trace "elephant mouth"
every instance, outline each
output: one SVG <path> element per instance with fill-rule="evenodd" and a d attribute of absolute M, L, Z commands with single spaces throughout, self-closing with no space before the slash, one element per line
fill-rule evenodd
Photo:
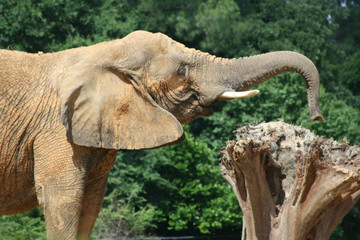
<path fill-rule="evenodd" d="M 214 108 L 213 110 L 212 104 L 203 104 L 198 97 L 198 96 L 194 95 L 190 98 L 191 100 L 184 104 L 185 105 L 178 108 L 177 107 L 177 111 L 173 112 L 173 113 L 180 122 L 182 124 L 187 124 L 198 118 L 202 117 L 206 117 L 212 115 L 214 112 Z"/>
<path fill-rule="evenodd" d="M 178 117 L 177 117 L 181 124 L 188 124 L 194 120 L 202 117 L 206 117 L 212 115 L 214 113 L 214 109 L 210 107 L 204 107 L 200 109 L 197 109 L 195 114 L 191 114 L 190 116 L 182 117 L 184 116 Z"/>

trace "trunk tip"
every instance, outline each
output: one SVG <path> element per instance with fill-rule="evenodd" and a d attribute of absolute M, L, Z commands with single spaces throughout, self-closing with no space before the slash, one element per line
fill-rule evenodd
<path fill-rule="evenodd" d="M 324 122 L 325 121 L 323 117 L 320 113 L 315 113 L 317 114 L 310 114 L 310 119 L 311 121 L 315 121 Z"/>

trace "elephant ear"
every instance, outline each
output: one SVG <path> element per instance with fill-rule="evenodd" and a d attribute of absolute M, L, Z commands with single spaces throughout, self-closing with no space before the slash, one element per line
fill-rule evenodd
<path fill-rule="evenodd" d="M 60 113 L 60 117 L 67 130 L 67 136 L 70 142 L 79 145 L 101 148 L 114 149 L 143 149 L 154 148 L 175 143 L 183 139 L 184 137 L 182 126 L 173 115 L 160 107 L 152 100 L 150 96 L 133 76 L 125 71 L 118 68 L 104 67 L 98 67 L 91 65 L 78 64 L 74 66 L 68 72 L 62 83 L 59 85 Z"/>

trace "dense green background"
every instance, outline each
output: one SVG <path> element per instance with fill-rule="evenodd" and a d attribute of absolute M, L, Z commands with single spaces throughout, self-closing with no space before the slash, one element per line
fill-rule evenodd
<path fill-rule="evenodd" d="M 193 1 L 177 0 L 165 1 L 151 0 L 133 1 L 117 0 L 0 0 L 0 47 L 31 52 L 51 52 L 122 37 L 135 30 L 142 29 L 154 32 L 162 32 L 185 45 L 225 57 L 238 57 L 279 50 L 288 50 L 300 52 L 312 59 L 318 68 L 321 76 L 321 107 L 326 123 L 311 123 L 308 119 L 305 84 L 297 74 L 285 73 L 259 86 L 261 94 L 246 100 L 235 100 L 216 106 L 217 112 L 210 117 L 197 120 L 185 127 L 188 138 L 179 145 L 148 151 L 120 151 L 115 166 L 111 171 L 104 205 L 92 236 L 96 238 L 130 236 L 235 235 L 241 232 L 241 212 L 233 193 L 227 183 L 221 178 L 218 159 L 220 148 L 225 145 L 226 140 L 234 138 L 232 132 L 240 124 L 277 120 L 281 117 L 286 122 L 304 126 L 318 134 L 341 140 L 345 137 L 352 144 L 360 144 L 360 1 L 334 0 L 221 0 Z M 0 239 L 45 239 L 45 229 L 41 211 L 37 208 L 25 214 L 0 217 Z M 358 203 L 333 234 L 332 239 L 360 239 L 360 206 Z"/>

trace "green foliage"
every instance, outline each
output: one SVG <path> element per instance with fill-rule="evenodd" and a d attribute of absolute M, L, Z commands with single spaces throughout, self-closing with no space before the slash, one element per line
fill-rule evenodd
<path fill-rule="evenodd" d="M 300 117 L 299 116 L 298 124 L 302 123 L 303 127 L 313 130 L 316 134 L 337 140 L 342 141 L 345 137 L 350 144 L 355 144 L 360 145 L 360 117 L 360 110 L 346 104 L 346 102 L 333 96 L 332 94 L 322 91 L 320 102 L 322 105 L 322 113 L 326 121 L 322 123 L 316 122 L 310 122 L 307 118 L 308 113 L 307 109 L 304 109 Z"/>
<path fill-rule="evenodd" d="M 144 197 L 145 192 L 144 185 L 147 181 L 146 178 L 159 184 L 164 181 L 157 173 L 152 170 L 155 164 L 147 164 L 138 162 L 139 157 L 146 153 L 139 151 L 125 151 L 118 153 L 114 168 L 110 171 L 106 196 L 104 200 L 104 203 L 94 228 L 94 237 L 99 238 L 110 238 L 133 237 L 142 236 L 147 230 L 156 227 L 153 223 L 156 212 L 154 206 L 148 203 Z M 133 156 L 135 153 L 136 157 Z"/>
<path fill-rule="evenodd" d="M 208 148 L 206 144 L 195 138 L 191 135 L 187 133 L 187 138 L 183 143 L 154 151 L 150 151 L 146 157 L 150 162 L 159 157 L 166 159 L 172 163 L 165 168 L 158 168 L 160 175 L 170 183 L 170 187 L 166 189 L 154 190 L 161 193 L 161 201 L 153 200 L 158 209 L 158 222 L 163 225 L 168 225 L 167 228 L 170 232 L 181 231 L 186 234 L 225 233 L 230 230 L 233 231 L 240 231 L 241 216 L 239 212 L 237 201 L 228 185 L 221 177 L 218 160 L 214 156 L 218 153 Z M 166 229 L 158 229 L 163 233 Z M 146 191 L 150 194 L 151 188 Z"/>
<path fill-rule="evenodd" d="M 126 1 L 110 0 L 105 2 L 96 10 L 98 10 L 97 14 L 91 15 L 91 17 L 94 17 L 94 35 L 92 36 L 95 40 L 97 42 L 119 38 L 119 36 L 124 36 L 133 31 L 138 29 L 139 22 L 139 18 L 135 8 L 130 4 L 134 1 Z"/>
<path fill-rule="evenodd" d="M 46 236 L 45 223 L 40 216 L 41 212 L 39 208 L 36 208 L 29 212 L 21 214 L 0 216 L 0 238 L 3 240 L 21 240 L 25 239 L 42 240 L 46 240 Z"/>
<path fill-rule="evenodd" d="M 195 26 L 201 31 L 203 31 L 204 38 L 200 43 L 200 48 L 218 55 L 222 55 L 235 56 L 237 53 L 237 47 L 233 48 L 229 48 L 229 43 L 235 46 L 241 44 L 241 38 L 230 38 L 233 34 L 240 35 L 244 30 L 245 24 L 241 23 L 241 15 L 239 6 L 232 0 L 222 0 L 220 1 L 211 0 L 202 3 L 199 7 L 198 13 L 195 16 Z"/>
<path fill-rule="evenodd" d="M 119 195 L 116 189 L 104 198 L 104 205 L 98 217 L 94 230 L 93 237 L 97 238 L 110 238 L 119 239 L 123 237 L 128 238 L 142 236 L 147 228 L 155 227 L 152 221 L 155 214 L 155 210 L 153 206 L 149 204 L 144 204 L 145 199 L 139 197 L 137 192 L 133 191 L 125 198 L 118 199 Z"/>
<path fill-rule="evenodd" d="M 287 0 L 214 0 L 200 1 L 178 0 L 167 1 L 153 0 L 130 1 L 122 0 L 74 0 L 31 0 L 27 1 L 1 0 L 0 5 L 0 47 L 32 52 L 43 51 L 55 51 L 122 37 L 137 29 L 162 32 L 186 45 L 224 57 L 239 57 L 276 50 L 290 50 L 302 53 L 314 61 L 319 69 L 322 87 L 320 103 L 325 123 L 309 123 L 305 84 L 298 74 L 286 73 L 258 86 L 260 94 L 249 99 L 232 101 L 215 105 L 216 113 L 209 117 L 196 120 L 186 128 L 187 138 L 182 144 L 149 151 L 119 151 L 115 167 L 110 171 L 106 198 L 93 236 L 100 237 L 141 236 L 145 234 L 172 235 L 222 234 L 240 232 L 241 226 L 241 213 L 237 202 L 228 184 L 221 178 L 217 159 L 219 150 L 227 140 L 233 138 L 232 131 L 240 124 L 262 121 L 272 121 L 282 118 L 285 122 L 303 125 L 318 134 L 340 140 L 346 137 L 350 144 L 360 144 L 360 31 L 360 3 L 352 0 Z M 2 239 L 42 239 L 45 235 L 44 225 L 38 213 L 0 217 L 0 235 Z M 357 226 L 360 222 L 359 203 L 334 232 L 332 239 L 359 239 Z"/>
<path fill-rule="evenodd" d="M 43 51 L 53 51 L 82 45 L 92 42 L 87 38 L 93 34 L 92 29 L 96 12 L 98 1 L 69 1 L 65 0 L 55 1 L 51 0 L 37 1 L 19 1 L 9 0 L 0 2 L 0 28 L 2 33 L 0 36 L 0 47 L 18 50 L 24 50 L 32 52 Z"/>
<path fill-rule="evenodd" d="M 339 72 L 339 82 L 345 87 L 351 91 L 355 95 L 356 95 L 360 96 L 360 49 L 347 57 L 341 66 L 339 67 L 343 70 Z"/>

